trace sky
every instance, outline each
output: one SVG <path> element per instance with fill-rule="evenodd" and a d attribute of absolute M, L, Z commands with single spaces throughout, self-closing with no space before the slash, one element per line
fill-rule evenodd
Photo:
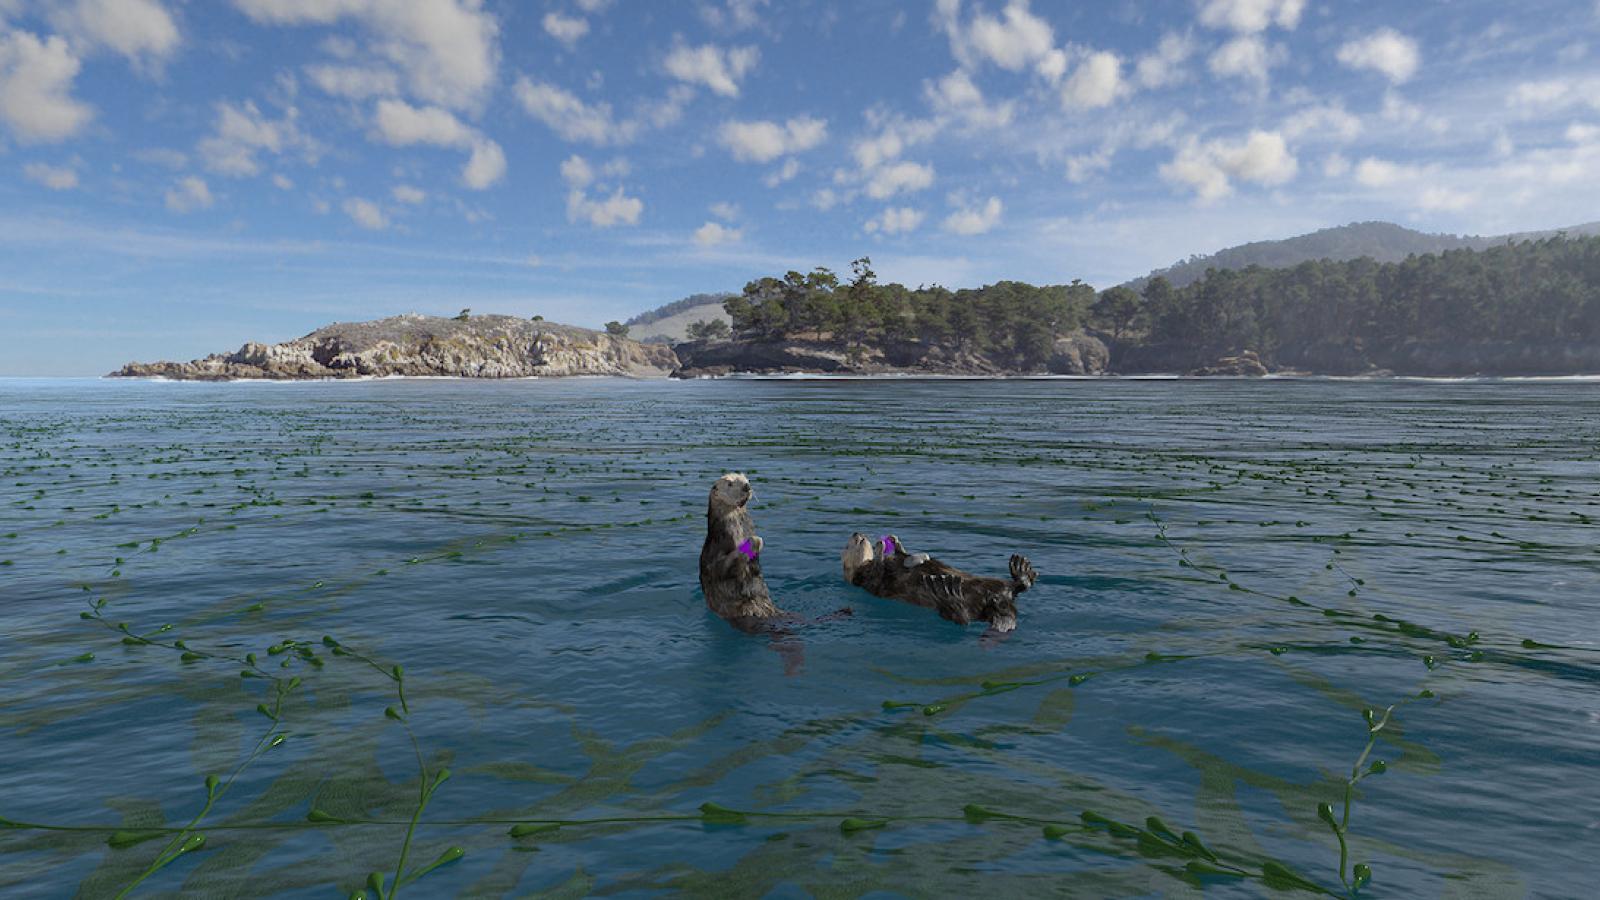
<path fill-rule="evenodd" d="M 1600 3 L 1595 0 L 1376 2 L 1309 0 L 904 0 L 0 0 L 0 376 L 101 374 L 131 360 L 183 359 L 301 335 L 325 324 L 405 313 L 503 312 L 595 327 L 696 292 L 739 289 L 753 278 L 870 256 L 881 279 L 964 288 L 1004 279 L 1109 286 L 1190 255 L 1375 218 L 1430 231 L 1487 235 L 1600 220 Z"/>

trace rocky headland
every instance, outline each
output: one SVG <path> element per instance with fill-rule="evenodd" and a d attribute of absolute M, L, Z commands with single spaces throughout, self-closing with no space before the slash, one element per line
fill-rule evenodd
<path fill-rule="evenodd" d="M 640 342 L 594 330 L 502 315 L 484 315 L 461 319 L 410 314 L 361 323 L 335 323 L 295 340 L 277 344 L 246 343 L 237 351 L 187 362 L 128 363 L 112 377 L 162 377 L 178 380 L 224 381 L 238 379 L 296 380 L 394 376 L 438 376 L 494 379 L 532 377 L 593 376 L 662 377 L 680 367 L 671 347 Z"/>

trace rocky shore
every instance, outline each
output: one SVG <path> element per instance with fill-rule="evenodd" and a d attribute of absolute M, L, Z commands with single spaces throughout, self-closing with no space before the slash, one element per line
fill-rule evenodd
<path fill-rule="evenodd" d="M 304 380 L 386 376 L 445 376 L 475 378 L 555 377 L 588 375 L 646 377 L 663 377 L 680 366 L 670 347 L 643 343 L 588 329 L 498 315 L 446 318 L 410 314 L 362 323 L 336 323 L 289 342 L 277 344 L 247 343 L 233 354 L 214 354 L 191 362 L 128 363 L 112 377 L 163 377 L 176 380 L 224 381 L 238 379 Z"/>
<path fill-rule="evenodd" d="M 1046 365 L 1037 371 L 1018 370 L 972 350 L 905 341 L 885 346 L 852 347 L 841 342 L 792 340 L 758 342 L 725 340 L 683 342 L 673 347 L 681 364 L 672 377 L 688 378 L 735 374 L 942 375 L 992 377 L 1043 374 L 1072 375 L 1097 375 L 1109 372 L 1109 354 L 1104 343 L 1088 334 L 1079 333 L 1059 338 Z"/>

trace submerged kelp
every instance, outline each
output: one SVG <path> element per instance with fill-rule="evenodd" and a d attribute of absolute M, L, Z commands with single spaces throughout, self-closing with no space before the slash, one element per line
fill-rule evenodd
<path fill-rule="evenodd" d="M 0 891 L 9 895 L 384 896 L 584 895 L 667 889 L 693 894 L 999 891 L 1007 895 L 1299 891 L 1373 896 L 1575 894 L 1596 875 L 1576 835 L 1600 828 L 1579 798 L 1595 794 L 1600 661 L 1593 640 L 1600 433 L 1586 384 L 602 382 L 492 384 L 388 383 L 325 385 L 0 384 L 0 611 L 10 640 L 0 647 Z M 882 527 L 956 562 L 1026 551 L 1043 572 L 1012 639 L 994 645 L 919 611 L 853 593 L 838 577 L 837 549 L 850 531 Z M 738 634 L 705 612 L 693 574 L 707 483 L 732 468 L 756 481 L 769 582 L 786 607 L 816 615 L 852 603 L 856 616 L 803 630 L 805 668 L 791 679 L 765 642 Z"/>

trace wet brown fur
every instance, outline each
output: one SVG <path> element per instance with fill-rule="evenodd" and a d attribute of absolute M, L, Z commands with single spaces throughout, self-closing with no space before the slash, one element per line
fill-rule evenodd
<path fill-rule="evenodd" d="M 989 622 L 997 632 L 1008 632 L 1015 628 L 1017 617 L 1016 596 L 1030 587 L 1036 578 L 1035 570 L 1024 556 L 1013 555 L 1010 560 L 1011 580 L 1004 580 L 973 575 L 931 558 L 914 565 L 899 539 L 891 536 L 895 552 L 886 555 L 875 553 L 871 542 L 863 534 L 855 533 L 843 553 L 844 576 L 847 581 L 875 595 L 934 609 L 945 619 L 965 625 L 975 621 Z"/>

